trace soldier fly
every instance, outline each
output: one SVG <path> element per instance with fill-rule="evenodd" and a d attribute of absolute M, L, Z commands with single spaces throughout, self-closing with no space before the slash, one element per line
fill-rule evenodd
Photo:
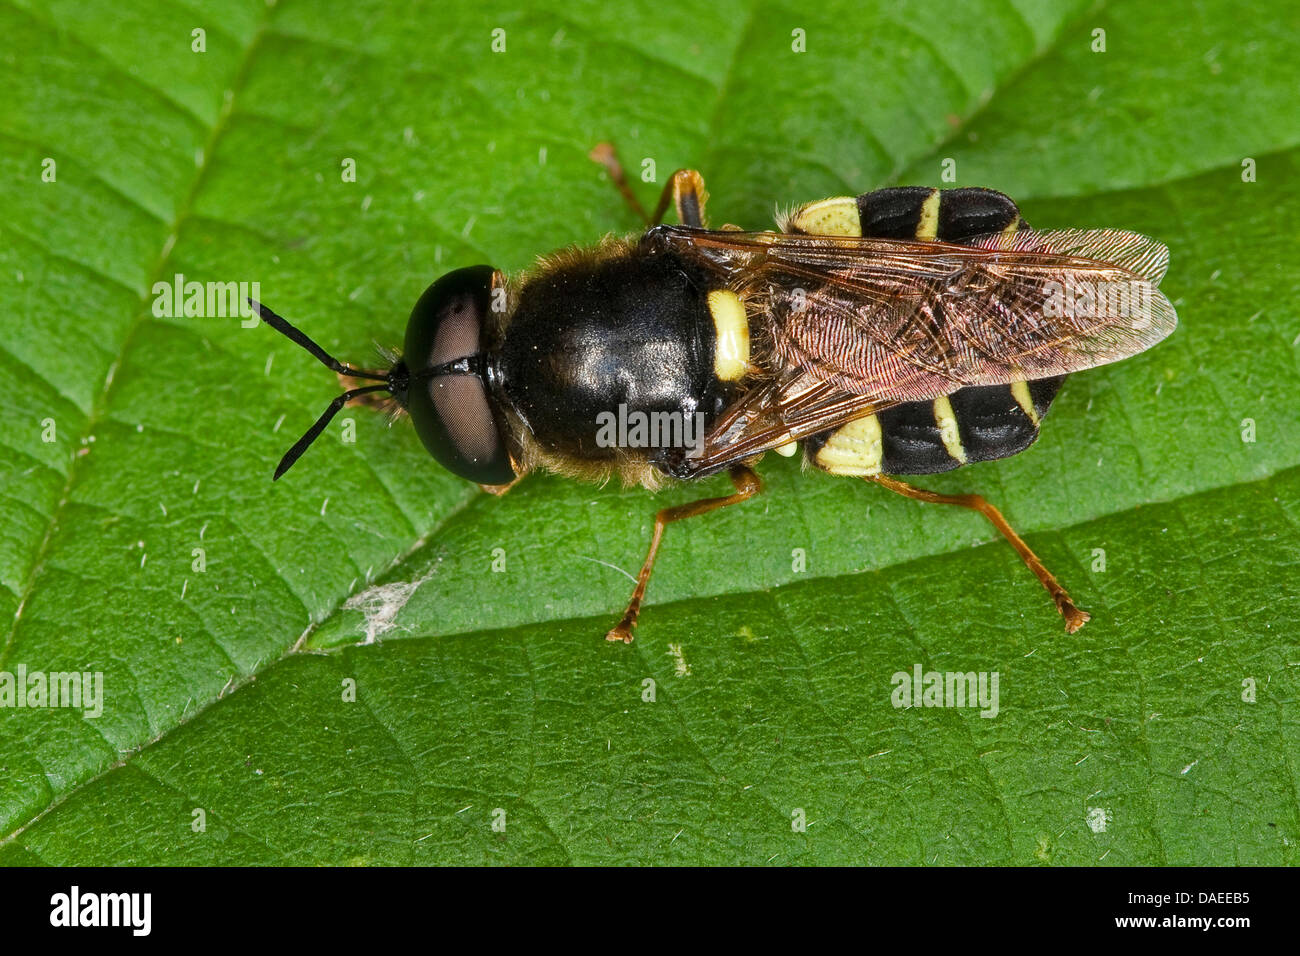
<path fill-rule="evenodd" d="M 500 494 L 535 469 L 596 482 L 614 477 L 650 489 L 728 471 L 735 492 L 659 510 L 631 600 L 607 639 L 630 642 L 666 525 L 745 501 L 763 489 L 754 467 L 764 452 L 802 456 L 809 466 L 834 475 L 859 477 L 910 498 L 974 509 L 990 520 L 1047 589 L 1071 633 L 1090 620 L 998 511 L 979 495 L 939 495 L 898 479 L 1018 454 L 1031 444 L 1066 375 L 1137 355 L 1175 329 L 1176 311 L 1158 288 L 1169 261 L 1165 245 L 1139 234 L 1115 229 L 1034 230 L 1007 195 L 984 188 L 895 187 L 808 203 L 778 217 L 777 231 L 707 228 L 704 180 L 692 169 L 674 173 L 651 216 L 642 211 L 610 146 L 592 152 L 648 226 L 644 233 L 555 252 L 518 277 L 481 265 L 451 271 L 430 285 L 411 311 L 402 354 L 383 372 L 345 366 L 284 319 L 254 302 L 261 319 L 315 355 L 353 387 L 339 395 L 278 464 L 278 480 L 349 400 L 382 391 L 407 415 L 428 452 L 447 470 Z M 624 414 L 699 422 L 701 439 L 630 447 L 602 439 L 614 409 Z M 660 224 L 671 203 L 681 225 Z"/>

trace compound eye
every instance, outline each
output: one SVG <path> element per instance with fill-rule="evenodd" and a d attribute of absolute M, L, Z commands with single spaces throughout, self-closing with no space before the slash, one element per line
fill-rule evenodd
<path fill-rule="evenodd" d="M 407 327 L 404 355 L 411 378 L 406 404 L 415 428 L 427 450 L 450 472 L 482 484 L 506 484 L 515 478 L 504 437 L 503 419 L 481 375 L 469 370 L 435 371 L 461 359 L 471 358 L 481 353 L 483 326 L 487 318 L 494 270 L 486 265 L 453 271 L 432 284 L 416 303 Z"/>

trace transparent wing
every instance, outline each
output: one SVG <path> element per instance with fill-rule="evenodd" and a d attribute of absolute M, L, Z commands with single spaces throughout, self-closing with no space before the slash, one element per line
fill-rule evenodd
<path fill-rule="evenodd" d="M 653 238 L 712 266 L 746 302 L 757 347 L 754 358 L 761 382 L 726 411 L 708 437 L 703 453 L 682 466 L 688 474 L 707 473 L 793 440 L 820 432 L 902 402 L 930 400 L 967 386 L 1002 384 L 1081 371 L 1137 354 L 1167 337 L 1177 325 L 1175 310 L 1157 286 L 1168 265 L 1168 250 L 1156 240 L 1121 230 L 1028 231 L 979 237 L 965 244 L 699 230 L 661 226 Z"/>

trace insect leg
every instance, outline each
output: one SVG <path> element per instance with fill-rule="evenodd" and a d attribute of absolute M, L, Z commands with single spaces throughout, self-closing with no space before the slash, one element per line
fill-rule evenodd
<path fill-rule="evenodd" d="M 631 643 L 633 639 L 632 629 L 636 626 L 640 608 L 653 567 L 665 527 L 672 522 L 699 515 L 749 499 L 762 490 L 762 481 L 753 469 L 745 465 L 738 465 L 731 469 L 730 476 L 736 489 L 736 493 L 726 496 L 702 499 L 697 501 L 661 510 L 656 514 L 652 538 L 645 561 L 637 579 L 637 583 L 621 621 L 605 635 L 607 640 Z"/>
<path fill-rule="evenodd" d="M 1075 605 L 1067 593 L 1029 547 L 1006 521 L 998 509 L 977 494 L 947 495 L 918 488 L 886 476 L 875 476 L 867 479 L 901 495 L 921 501 L 955 505 L 978 511 L 983 514 L 1016 550 L 1024 562 L 1048 591 L 1064 619 L 1067 632 L 1075 633 L 1091 618 L 1089 614 Z"/>
<path fill-rule="evenodd" d="M 704 206 L 707 196 L 702 177 L 697 171 L 685 169 L 677 170 L 663 189 L 653 214 L 648 214 L 633 190 L 614 146 L 609 143 L 600 143 L 589 152 L 589 158 L 603 166 L 609 175 L 611 180 L 633 212 L 649 226 L 660 223 L 671 202 L 675 207 L 682 225 L 704 227 Z"/>
<path fill-rule="evenodd" d="M 652 218 L 651 225 L 661 222 L 671 198 L 681 224 L 686 226 L 706 228 L 706 222 L 704 212 L 707 195 L 701 174 L 697 171 L 689 169 L 678 169 L 672 176 L 663 191 Z"/>
<path fill-rule="evenodd" d="M 614 146 L 606 141 L 596 145 L 589 153 L 589 158 L 603 166 L 625 201 L 637 216 L 649 225 L 653 224 L 641 203 L 632 189 Z"/>
<path fill-rule="evenodd" d="M 503 485 L 490 485 L 479 483 L 478 486 L 482 491 L 498 497 L 503 496 L 511 490 L 522 480 L 522 476 L 517 476 L 515 479 Z"/>

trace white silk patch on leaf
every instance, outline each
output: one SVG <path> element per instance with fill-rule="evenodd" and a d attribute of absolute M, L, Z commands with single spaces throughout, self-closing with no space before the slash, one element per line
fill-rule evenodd
<path fill-rule="evenodd" d="M 363 644 L 374 644 L 377 638 L 397 627 L 395 619 L 418 589 L 431 576 L 431 572 L 416 580 L 409 582 L 397 582 L 369 587 L 347 599 L 343 606 L 343 610 L 360 610 L 365 618 L 363 626 L 365 637 Z"/>

